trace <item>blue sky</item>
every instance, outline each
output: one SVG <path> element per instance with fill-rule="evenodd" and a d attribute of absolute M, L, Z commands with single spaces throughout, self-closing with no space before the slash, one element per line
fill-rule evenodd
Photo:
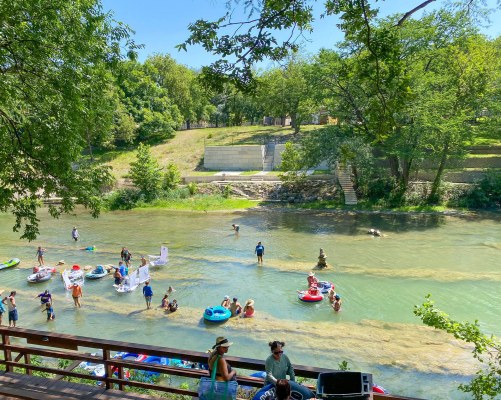
<path fill-rule="evenodd" d="M 188 47 L 188 52 L 179 51 L 174 47 L 185 40 L 189 34 L 187 28 L 190 23 L 198 19 L 214 20 L 224 15 L 226 0 L 101 0 L 105 11 L 112 10 L 116 20 L 126 23 L 136 32 L 134 36 L 136 43 L 144 44 L 145 48 L 139 51 L 139 57 L 142 62 L 146 57 L 155 53 L 168 53 L 180 63 L 196 68 L 209 64 L 215 58 L 196 45 Z M 320 18 L 324 1 L 318 0 L 314 12 L 316 20 L 313 25 L 314 29 L 313 34 L 305 34 L 304 50 L 308 53 L 314 54 L 321 48 L 333 48 L 336 42 L 342 40 L 342 34 L 336 26 L 336 19 L 332 17 Z M 381 14 L 386 15 L 411 9 L 422 2 L 420 0 L 389 0 L 379 3 Z M 501 14 L 499 10 L 490 17 L 497 22 L 483 32 L 494 37 L 501 34 Z M 488 0 L 489 4 L 494 8 L 495 0 Z M 269 66 L 265 62 L 261 67 L 265 68 Z"/>

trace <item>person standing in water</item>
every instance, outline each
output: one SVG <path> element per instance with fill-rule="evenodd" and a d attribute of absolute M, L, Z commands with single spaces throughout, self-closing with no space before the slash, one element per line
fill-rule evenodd
<path fill-rule="evenodd" d="M 72 231 L 71 234 L 74 241 L 78 241 L 79 235 L 77 228 L 74 226 Z"/>
<path fill-rule="evenodd" d="M 234 233 L 238 235 L 240 227 L 238 227 L 240 226 L 236 224 L 232 224 L 233 230 L 236 232 Z"/>
<path fill-rule="evenodd" d="M 331 305 L 334 310 L 334 311 L 339 312 L 341 309 L 341 300 L 340 296 L 336 294 L 334 297 L 335 301 Z"/>
<path fill-rule="evenodd" d="M 44 254 L 46 251 L 46 249 L 39 246 L 36 253 L 39 266 L 44 266 Z"/>
<path fill-rule="evenodd" d="M 72 299 L 73 297 L 75 307 L 81 308 L 80 298 L 83 296 L 82 290 L 81 286 L 77 283 L 75 283 L 68 288 L 72 290 Z"/>
<path fill-rule="evenodd" d="M 264 247 L 261 242 L 262 241 L 259 241 L 255 249 L 255 253 L 257 256 L 258 263 L 263 263 Z"/>
<path fill-rule="evenodd" d="M 18 318 L 18 314 L 17 307 L 15 299 L 16 293 L 16 291 L 11 291 L 10 295 L 4 298 L 2 301 L 3 304 L 7 305 L 9 314 L 9 327 L 16 327 L 16 325 Z"/>
<path fill-rule="evenodd" d="M 145 285 L 143 288 L 143 295 L 144 295 L 147 307 L 147 309 L 150 309 L 151 307 L 151 302 L 153 294 L 153 290 L 152 289 L 149 285 L 149 282 L 147 281 L 146 280 Z"/>

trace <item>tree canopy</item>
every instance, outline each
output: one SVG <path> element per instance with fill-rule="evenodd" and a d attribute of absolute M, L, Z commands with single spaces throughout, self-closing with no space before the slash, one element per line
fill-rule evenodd
<path fill-rule="evenodd" d="M 86 136 L 96 122 L 109 125 L 109 120 L 96 116 L 96 100 L 108 97 L 109 76 L 105 71 L 114 67 L 123 56 L 123 49 L 133 52 L 135 45 L 129 38 L 130 30 L 125 26 L 112 20 L 111 16 L 104 13 L 98 0 L 81 0 L 77 2 L 63 0 L 20 1 L 0 1 L 0 142 L 0 211 L 12 210 L 16 218 L 14 230 L 23 230 L 22 238 L 34 239 L 38 233 L 38 220 L 36 214 L 40 199 L 52 196 L 61 197 L 61 206 L 50 206 L 50 213 L 55 216 L 73 209 L 77 202 L 89 208 L 95 216 L 100 210 L 99 188 L 110 181 L 109 171 L 77 162 L 86 141 Z"/>

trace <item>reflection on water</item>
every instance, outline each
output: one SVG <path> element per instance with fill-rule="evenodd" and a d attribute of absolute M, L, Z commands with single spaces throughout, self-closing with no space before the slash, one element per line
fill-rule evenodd
<path fill-rule="evenodd" d="M 20 314 L 20 326 L 76 334 L 204 351 L 213 344 L 215 336 L 226 335 L 235 343 L 230 354 L 263 359 L 270 353 L 266 342 L 277 339 L 286 340 L 286 350 L 295 363 L 334 368 L 343 360 L 347 360 L 352 370 L 362 370 L 373 373 L 377 382 L 393 392 L 417 397 L 442 399 L 463 398 L 455 389 L 459 382 L 465 382 L 477 368 L 471 356 L 469 347 L 440 332 L 422 326 L 412 312 L 414 304 L 421 304 L 426 294 L 431 293 L 438 306 L 459 320 L 480 320 L 483 331 L 500 335 L 501 329 L 497 306 L 501 302 L 499 261 L 501 248 L 501 227 L 499 215 L 485 214 L 472 218 L 431 215 L 400 215 L 259 211 L 236 213 L 173 213 L 156 210 L 107 213 L 96 220 L 83 213 L 55 220 L 42 216 L 41 237 L 32 244 L 20 240 L 11 232 L 12 220 L 9 215 L 0 215 L 0 261 L 19 256 L 22 261 L 19 269 L 0 271 L 0 289 L 17 289 Z M 157 308 L 146 310 L 141 291 L 118 295 L 112 287 L 112 277 L 85 283 L 82 309 L 75 310 L 70 294 L 64 290 L 59 276 L 46 284 L 30 285 L 25 280 L 36 260 L 35 251 L 38 244 L 47 248 L 46 261 L 52 264 L 64 259 L 67 265 L 118 264 L 121 246 L 128 246 L 136 266 L 142 254 L 158 254 L 161 243 L 169 247 L 170 262 L 167 267 L 152 269 L 152 287 L 157 305 L 169 284 L 178 290 L 171 296 L 180 302 L 180 311 L 170 315 Z M 316 273 L 319 278 L 334 283 L 343 300 L 342 312 L 335 314 L 327 301 L 310 305 L 297 300 L 296 290 L 305 288 L 307 274 L 316 264 L 320 246 L 324 249 L 331 268 Z M 252 297 L 256 304 L 256 319 L 233 319 L 224 325 L 206 325 L 201 316 L 207 306 L 219 304 L 225 294 L 239 297 L 240 303 Z M 33 297 L 45 288 L 51 289 L 55 298 L 56 321 L 48 323 Z M 265 245 L 264 266 L 257 265 L 253 249 L 259 240 Z M 387 236 L 378 238 L 364 234 L 371 226 L 379 229 Z M 77 226 L 82 239 L 76 244 L 71 239 L 71 228 Z M 241 226 L 240 235 L 236 236 L 230 227 L 233 222 Z M 94 244 L 98 251 L 86 252 L 78 249 Z"/>

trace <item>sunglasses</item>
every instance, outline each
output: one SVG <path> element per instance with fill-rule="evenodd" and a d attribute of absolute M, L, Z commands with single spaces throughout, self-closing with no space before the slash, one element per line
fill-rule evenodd
<path fill-rule="evenodd" d="M 273 354 L 277 355 L 282 354 L 283 354 L 283 351 L 274 351 Z"/>

